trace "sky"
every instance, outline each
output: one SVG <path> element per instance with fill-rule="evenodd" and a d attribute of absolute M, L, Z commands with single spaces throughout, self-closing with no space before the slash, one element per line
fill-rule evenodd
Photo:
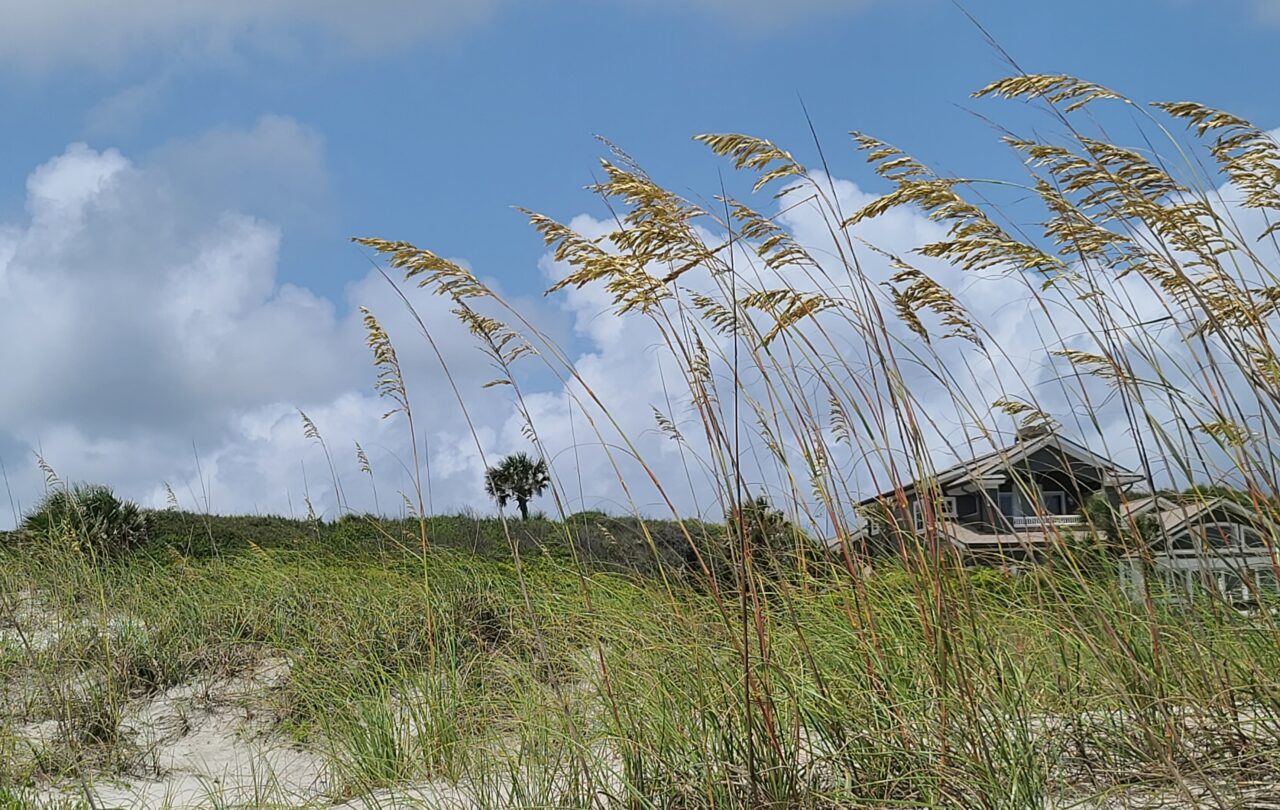
<path fill-rule="evenodd" d="M 376 398 L 358 307 L 367 305 L 386 319 L 420 399 L 434 510 L 488 509 L 479 481 L 484 464 L 456 414 L 445 415 L 449 394 L 397 299 L 350 236 L 408 240 L 462 263 L 504 292 L 621 398 L 645 405 L 664 392 L 640 336 L 599 317 L 608 304 L 586 293 L 546 299 L 541 292 L 561 272 L 515 205 L 599 231 L 608 213 L 583 187 L 597 179 L 603 135 L 677 191 L 749 187 L 690 137 L 703 131 L 740 131 L 763 135 L 812 158 L 820 147 L 843 193 L 856 200 L 886 190 L 849 145 L 849 129 L 869 131 L 948 171 L 1000 177 L 1017 166 L 968 94 L 1011 70 L 988 35 L 1026 71 L 1080 74 L 1142 100 L 1203 100 L 1270 128 L 1280 127 L 1280 85 L 1274 81 L 1280 26 L 1278 0 L 1146 0 L 1058 3 L 928 0 L 366 0 L 224 0 L 31 3 L 0 0 L 0 119 L 7 123 L 0 161 L 0 446 L 9 500 L 0 497 L 0 527 L 13 523 L 44 491 L 37 454 L 68 480 L 101 481 L 150 506 L 164 507 L 170 492 L 187 508 L 293 514 L 337 511 L 327 463 L 301 431 L 297 409 L 305 409 L 325 434 L 350 501 L 373 505 L 351 456 L 355 440 L 375 459 L 384 502 L 407 482 L 402 430 Z M 526 448 L 509 401 L 491 397 L 470 412 L 487 456 Z M 465 386 L 493 376 L 438 301 L 421 302 Z M 578 465 L 573 507 L 652 505 L 656 496 L 621 493 Z M 531 380 L 550 419 L 566 403 L 551 379 Z"/>

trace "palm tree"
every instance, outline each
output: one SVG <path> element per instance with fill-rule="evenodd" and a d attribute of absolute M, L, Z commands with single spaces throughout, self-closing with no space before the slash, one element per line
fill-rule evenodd
<path fill-rule="evenodd" d="M 498 464 L 486 470 L 485 478 L 486 492 L 494 498 L 500 508 L 505 507 L 509 501 L 514 500 L 517 504 L 522 519 L 528 519 L 528 502 L 546 489 L 550 482 L 546 462 L 541 459 L 535 460 L 525 453 L 516 453 L 505 458 Z"/>
<path fill-rule="evenodd" d="M 728 511 L 725 519 L 729 546 L 726 550 L 730 563 L 736 566 L 740 561 L 740 550 L 744 541 L 754 559 L 756 568 L 774 578 L 782 578 L 804 570 L 807 564 L 821 555 L 821 549 L 804 531 L 789 520 L 784 512 L 774 507 L 766 496 L 745 499 L 737 509 Z"/>

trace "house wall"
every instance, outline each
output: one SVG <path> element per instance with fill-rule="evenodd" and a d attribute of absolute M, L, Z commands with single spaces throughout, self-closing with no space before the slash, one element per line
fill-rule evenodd
<path fill-rule="evenodd" d="M 1043 504 L 1028 510 L 1028 516 L 1042 514 L 1078 515 L 1089 497 L 1101 487 L 1090 489 L 1086 483 L 1074 480 L 1064 472 L 1023 472 L 1024 478 L 1018 481 L 1007 481 L 996 488 L 980 493 L 957 495 L 957 510 L 959 522 L 975 531 L 986 532 L 1007 532 L 1013 530 L 1012 525 L 1000 511 L 1000 495 L 1025 496 L 1027 488 L 1038 486 L 1041 492 L 1063 492 L 1063 505 L 1059 508 Z"/>
<path fill-rule="evenodd" d="M 1280 595 L 1280 580 L 1271 557 L 1265 554 L 1205 555 L 1187 556 L 1157 553 L 1147 562 L 1136 556 L 1128 556 L 1121 562 L 1121 581 L 1126 593 L 1136 601 L 1144 600 L 1147 592 L 1146 583 L 1150 581 L 1153 594 L 1160 598 L 1182 600 L 1211 595 L 1231 603 L 1246 605 L 1269 595 Z"/>
<path fill-rule="evenodd" d="M 1065 492 L 1071 502 L 1070 511 L 1077 511 L 1091 495 L 1102 489 L 1103 485 L 1096 468 L 1065 457 L 1055 448 L 1044 448 L 1016 465 L 1012 472 L 1029 477 L 1046 490 L 1059 490 Z M 1012 491 L 1016 486 L 1010 482 L 1008 491 Z"/>
<path fill-rule="evenodd" d="M 1020 472 L 1036 475 L 1051 475 L 1060 476 L 1064 481 L 1073 482 L 1071 488 L 1095 491 L 1102 486 L 1098 469 L 1089 464 L 1066 456 L 1055 447 L 1046 447 L 1032 454 L 1026 459 L 1019 462 L 1015 465 Z"/>

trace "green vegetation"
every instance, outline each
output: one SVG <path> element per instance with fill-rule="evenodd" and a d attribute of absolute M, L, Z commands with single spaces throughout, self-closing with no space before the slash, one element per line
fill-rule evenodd
<path fill-rule="evenodd" d="M 664 480 L 567 355 L 464 267 L 401 241 L 358 239 L 427 292 L 446 296 L 491 361 L 535 451 L 491 467 L 485 483 L 501 507 L 514 499 L 523 519 L 427 516 L 416 429 L 397 353 L 374 313 L 363 313 L 380 393 L 404 422 L 413 460 L 407 520 L 227 518 L 164 511 L 148 517 L 148 536 L 106 530 L 75 489 L 58 498 L 32 543 L 0 543 L 0 669 L 9 692 L 0 726 L 0 782 L 27 793 L 60 784 L 63 796 L 92 795 L 87 783 L 163 770 L 147 728 L 216 730 L 216 705 L 231 705 L 259 735 L 293 741 L 309 779 L 291 795 L 287 772 L 255 781 L 250 799 L 212 789 L 208 805 L 327 804 L 398 789 L 420 806 L 666 808 L 938 808 L 1004 810 L 1107 804 L 1227 808 L 1262 806 L 1280 792 L 1280 635 L 1270 603 L 1246 612 L 1217 597 L 1175 602 L 1153 576 L 1127 591 L 1116 572 L 1118 553 L 1148 554 L 1107 503 L 1092 503 L 1042 566 L 967 570 L 931 522 L 881 556 L 868 555 L 853 517 L 869 469 L 879 488 L 937 477 L 926 449 L 942 442 L 988 450 L 999 434 L 1072 415 L 1081 429 L 1110 420 L 1134 438 L 1148 480 L 1232 482 L 1238 500 L 1275 521 L 1280 417 L 1280 280 L 1271 261 L 1280 213 L 1280 144 L 1243 120 L 1193 103 L 1140 106 L 1101 86 L 1063 76 L 1014 75 L 977 95 L 1031 102 L 1046 111 L 1057 140 L 1007 136 L 1030 175 L 1023 183 L 948 178 L 871 135 L 854 136 L 887 191 L 852 210 L 830 179 L 768 140 L 734 133 L 698 137 L 830 240 L 815 247 L 739 199 L 707 205 L 669 191 L 616 150 L 595 190 L 612 209 L 614 231 L 590 235 L 530 213 L 566 273 L 552 288 L 597 287 L 675 372 L 666 383 L 692 427 L 656 411 L 654 420 L 687 465 L 684 480 Z M 697 474 L 705 477 L 722 524 L 590 514 L 528 517 L 528 501 L 546 488 L 564 505 L 514 364 L 542 362 L 595 435 L 575 439 L 606 452 L 623 490 L 666 503 Z M 1040 315 L 1024 334 L 994 335 L 935 274 Z M 915 256 L 893 255 L 873 244 L 870 222 L 923 213 Z M 1139 148 L 1110 140 L 1106 104 L 1142 135 Z M 1035 402 L 1025 365 L 1052 371 L 1054 403 Z M 773 482 L 768 501 L 749 495 L 761 478 Z M 888 263 L 888 281 L 868 274 L 868 262 Z"/>
<path fill-rule="evenodd" d="M 515 525 L 473 515 L 438 515 L 425 518 L 431 548 L 472 555 L 485 560 L 511 563 L 513 546 L 522 558 L 549 558 L 566 565 L 578 563 L 588 570 L 629 573 L 642 576 L 701 577 L 689 565 L 691 542 L 719 545 L 726 529 L 720 525 L 691 520 L 679 522 L 607 516 L 603 513 L 579 513 L 561 523 L 536 516 Z M 176 511 L 150 512 L 154 554 L 170 547 L 187 556 L 199 558 L 243 552 L 255 548 L 285 551 L 304 547 L 326 549 L 338 554 L 353 548 L 365 553 L 377 548 L 390 558 L 399 559 L 408 548 L 418 549 L 419 526 L 416 519 L 380 519 L 369 516 L 346 515 L 331 523 L 271 516 L 245 517 L 208 516 Z"/>
<path fill-rule="evenodd" d="M 79 484 L 64 486 L 59 483 L 41 502 L 37 507 L 23 518 L 16 538 L 36 543 L 49 544 L 69 539 L 84 546 L 91 554 L 110 555 L 123 553 L 145 542 L 148 537 L 148 519 L 136 504 L 117 498 L 108 486 Z"/>
<path fill-rule="evenodd" d="M 1278 739 L 1263 725 L 1227 710 L 1237 704 L 1265 717 L 1280 710 L 1275 681 L 1280 652 L 1256 621 L 1223 611 L 1152 615 L 1120 594 L 1112 579 L 1089 582 L 1050 568 L 1021 578 L 992 571 L 915 571 L 890 564 L 854 587 L 837 571 L 819 571 L 800 582 L 771 581 L 760 613 L 769 653 L 751 662 L 749 683 L 740 680 L 742 640 L 712 593 L 644 576 L 582 571 L 552 554 L 524 561 L 525 599 L 511 563 L 435 546 L 424 559 L 408 548 L 391 552 L 374 536 L 336 546 L 300 522 L 220 518 L 217 525 L 241 527 L 244 546 L 197 558 L 160 545 L 102 568 L 69 551 L 6 552 L 0 562 L 6 605 L 26 615 L 23 625 L 62 628 L 46 647 L 25 652 L 10 642 L 3 663 L 5 681 L 27 690 L 25 722 L 58 714 L 37 695 L 36 683 L 77 684 L 77 696 L 64 707 L 67 732 L 31 757 L 10 747 L 1 776 L 14 786 L 73 776 L 78 765 L 114 774 L 143 768 L 147 750 L 119 729 L 128 705 L 184 682 L 235 677 L 278 661 L 285 676 L 253 699 L 272 727 L 320 754 L 333 778 L 332 797 L 430 779 L 489 788 L 489 806 L 504 806 L 515 789 L 529 805 L 584 806 L 607 783 L 624 806 L 802 806 L 1033 807 L 1050 795 L 1106 790 L 1133 781 L 1215 780 L 1248 762 L 1257 778 L 1271 773 Z M 1152 634 L 1162 639 L 1158 660 L 1150 657 Z M 738 766 L 754 756 L 756 781 Z M 429 593 L 419 573 L 432 572 Z"/>

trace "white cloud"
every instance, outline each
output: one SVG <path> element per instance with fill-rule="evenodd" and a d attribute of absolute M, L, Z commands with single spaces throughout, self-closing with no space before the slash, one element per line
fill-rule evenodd
<path fill-rule="evenodd" d="M 245 47 L 255 52 L 315 55 L 315 48 L 304 37 L 317 34 L 353 52 L 373 53 L 417 42 L 440 39 L 487 22 L 516 0 L 182 0 L 119 0 L 109 3 L 94 0 L 60 0 L 56 2 L 0 0 L 0 62 L 38 72 L 70 65 L 119 66 L 138 53 L 164 52 L 176 63 L 217 61 L 234 63 Z M 799 19 L 858 11 L 878 0 L 692 0 L 627 0 L 630 4 L 715 15 L 739 29 L 769 30 Z M 134 85 L 107 99 L 90 115 L 90 123 L 106 131 L 130 125 L 154 100 L 158 87 L 154 80 Z"/>
<path fill-rule="evenodd" d="M 189 59 L 231 54 L 239 43 L 249 40 L 258 48 L 296 48 L 299 33 L 320 33 L 356 50 L 376 50 L 426 38 L 444 36 L 487 19 L 499 0 L 365 0 L 357 3 L 344 0 L 124 0 L 108 3 L 91 0 L 61 0 L 57 2 L 29 2 L 25 0 L 0 0 L 0 60 L 39 71 L 72 63 L 106 66 L 119 64 L 136 51 L 161 50 Z"/>
<path fill-rule="evenodd" d="M 169 74 L 163 74 L 150 77 L 143 81 L 128 86 L 97 102 L 85 113 L 85 124 L 87 132 L 95 136 L 118 136 L 132 133 L 159 106 L 170 83 Z"/>
<path fill-rule="evenodd" d="M 961 300 L 973 320 L 984 328 L 990 356 L 963 340 L 935 340 L 929 351 L 885 303 L 887 327 L 914 413 L 937 464 L 992 449 L 984 430 L 998 429 L 1007 440 L 1015 422 L 990 407 L 996 399 L 1023 399 L 1062 421 L 1067 434 L 1133 467 L 1140 466 L 1133 433 L 1141 434 L 1158 484 L 1187 485 L 1172 453 L 1151 439 L 1155 430 L 1166 430 L 1172 443 L 1197 443 L 1187 456 L 1200 480 L 1230 472 L 1234 465 L 1203 436 L 1184 433 L 1184 422 L 1207 416 L 1211 403 L 1197 374 L 1205 362 L 1201 344 L 1181 341 L 1177 329 L 1147 323 L 1168 314 L 1167 305 L 1139 274 L 1098 282 L 1110 301 L 1108 321 L 1135 375 L 1168 384 L 1147 389 L 1135 425 L 1125 403 L 1103 379 L 1073 379 L 1070 365 L 1051 350 L 1067 348 L 1096 353 L 1116 350 L 1098 346 L 1099 318 L 1066 287 L 1041 291 L 1038 278 L 993 270 L 973 272 L 914 255 L 911 261 Z M 595 418 L 607 441 L 615 447 L 612 459 L 588 444 L 599 443 L 581 412 L 572 420 L 564 393 L 551 391 L 530 399 L 540 437 L 561 464 L 562 486 L 573 496 L 579 484 L 619 505 L 663 513 L 662 500 L 622 444 L 625 434 L 683 514 L 717 515 L 716 490 L 703 469 L 711 457 L 688 388 L 657 327 L 636 315 L 621 319 L 607 315 L 610 300 L 600 289 L 570 290 L 564 299 L 578 331 L 592 348 L 575 359 L 577 372 L 608 408 L 611 419 Z M 745 355 L 742 411 L 743 473 L 751 491 L 768 491 L 778 503 L 810 500 L 805 463 L 798 448 L 808 437 L 791 433 L 798 422 L 827 425 L 829 390 L 816 382 L 823 379 L 844 390 L 865 418 L 880 409 L 889 417 L 887 431 L 858 429 L 854 447 L 837 446 L 828 434 L 830 460 L 851 501 L 886 487 L 884 460 L 874 451 L 904 446 L 893 421 L 882 359 L 865 354 L 859 330 L 838 309 L 800 327 L 819 352 L 811 355 L 800 342 L 772 349 L 786 367 L 768 392 Z M 898 209 L 859 225 L 854 235 L 894 254 L 909 256 L 915 247 L 944 238 L 944 228 L 913 211 Z M 777 220 L 818 257 L 837 255 L 830 230 L 814 204 L 797 204 L 794 194 Z M 797 269 L 787 269 L 784 278 L 762 268 L 742 272 L 742 282 L 756 288 L 789 287 L 803 291 L 856 282 L 834 261 L 825 270 L 841 282 L 818 282 Z M 884 256 L 859 249 L 858 269 L 872 290 L 881 290 L 895 270 Z M 856 211 L 874 198 L 849 181 L 835 180 L 830 184 L 843 212 Z M 758 434 L 757 418 L 775 419 L 774 437 L 787 453 L 786 465 L 776 463 Z M 1218 366 L 1237 403 L 1248 403 L 1254 395 L 1227 363 Z M 680 426 L 687 444 L 677 445 L 655 427 L 654 406 Z M 597 237 L 612 229 L 611 224 L 580 217 L 571 224 L 586 236 Z M 696 270 L 680 278 L 685 288 L 707 292 L 716 285 Z M 733 390 L 728 364 L 723 359 L 712 361 L 724 398 Z M 1265 227 L 1255 212 L 1232 212 L 1246 234 Z M 550 280 L 562 278 L 569 270 L 545 257 L 542 265 Z M 713 358 L 729 353 L 729 339 L 708 338 Z M 619 463 L 632 490 L 624 496 L 612 465 Z M 1139 336 L 1145 355 L 1127 343 L 1126 335 Z M 732 406 L 721 404 L 723 423 L 732 424 Z M 749 258 L 738 254 L 736 267 L 751 267 Z M 747 401 L 753 397 L 761 406 L 760 417 Z M 955 375 L 952 381 L 940 381 L 939 372 Z M 1261 279 L 1242 280 L 1255 288 Z"/>
<path fill-rule="evenodd" d="M 155 183 L 180 192 L 169 202 L 209 210 L 244 210 L 256 215 L 265 215 L 285 229 L 303 223 L 310 225 L 329 219 L 331 194 L 323 137 L 289 117 L 265 115 L 250 129 L 225 128 L 212 130 L 195 137 L 172 141 L 150 155 L 147 168 Z M 265 178 L 285 178 L 288 182 L 268 183 Z"/>
<path fill-rule="evenodd" d="M 1280 0 L 1253 0 L 1253 5 L 1258 17 L 1267 22 L 1280 22 Z"/>
<path fill-rule="evenodd" d="M 699 10 L 703 13 L 724 19 L 735 28 L 760 31 L 774 29 L 802 20 L 820 16 L 847 14 L 866 9 L 879 0 L 790 0 L 783 2 L 776 0 L 688 0 L 636 0 L 641 3 L 668 5 Z"/>
<path fill-rule="evenodd" d="M 114 150 L 97 151 L 78 143 L 34 171 L 28 181 L 27 222 L 0 229 L 0 375 L 5 379 L 0 418 L 12 440 L 43 448 L 51 462 L 65 461 L 72 477 L 111 480 L 133 490 L 150 476 L 173 471 L 174 453 L 225 434 L 225 414 L 277 399 L 303 401 L 334 396 L 331 362 L 350 366 L 361 359 L 356 334 L 344 335 L 333 304 L 299 288 L 277 285 L 274 280 L 280 236 L 276 226 L 191 194 L 173 181 L 185 178 L 172 154 L 158 155 L 154 163 L 135 164 Z M 280 135 L 281 122 L 268 122 L 244 136 L 281 153 L 273 171 L 263 151 L 256 154 L 258 178 L 247 190 L 311 182 L 290 155 L 308 151 L 310 140 L 296 125 L 291 138 Z M 9 470 L 30 468 L 30 454 L 19 463 L 8 458 Z M 194 151 L 187 158 L 228 157 Z"/>
<path fill-rule="evenodd" d="M 39 450 L 67 479 L 105 481 L 153 506 L 164 505 L 166 480 L 189 507 L 208 500 L 216 511 L 304 512 L 303 496 L 331 516 L 336 500 L 321 449 L 303 437 L 296 408 L 304 409 L 324 434 L 353 508 L 372 509 L 375 482 L 381 507 L 393 511 L 411 485 L 410 452 L 401 419 L 381 419 L 388 405 L 371 394 L 373 376 L 356 305 L 370 306 L 396 341 L 414 405 L 433 509 L 487 508 L 480 482 L 484 461 L 529 445 L 509 387 L 481 388 L 495 373 L 442 298 L 409 291 L 467 404 L 465 420 L 433 349 L 424 341 L 393 290 L 374 272 L 351 284 L 341 305 L 276 278 L 282 219 L 290 218 L 291 197 L 325 196 L 324 142 L 290 119 L 266 118 L 250 130 L 224 130 L 162 148 L 141 161 L 75 144 L 32 172 L 27 184 L 27 218 L 0 228 L 0 448 L 18 499 L 30 506 L 42 485 L 31 458 Z M 609 411 L 600 413 L 577 382 L 565 389 L 531 357 L 519 361 L 524 404 L 548 453 L 570 510 L 594 506 L 662 513 L 669 498 L 680 512 L 715 516 L 719 511 L 702 429 L 685 381 L 655 325 L 641 316 L 615 317 L 600 289 L 588 288 L 516 305 L 549 334 L 575 332 L 582 348 L 571 360 L 575 372 Z M 1032 395 L 1078 436 L 1128 447 L 1123 409 L 1097 385 L 1099 428 L 1070 416 L 1082 396 L 1057 384 L 1063 364 L 1049 361 L 1047 349 L 1063 343 L 1091 351 L 1085 317 L 1039 311 L 1025 279 L 965 271 L 924 259 L 918 264 L 958 296 L 1004 351 L 988 366 L 963 340 L 940 341 L 941 365 L 960 374 L 961 395 L 980 410 L 999 396 Z M 793 394 L 815 414 L 827 414 L 827 392 L 811 384 L 823 362 L 874 394 L 884 386 L 855 329 L 836 312 L 818 318 L 833 340 L 818 357 L 798 360 Z M 940 462 L 950 447 L 963 453 L 975 420 L 947 389 L 904 353 L 899 358 Z M 911 211 L 897 210 L 860 226 L 860 237 L 899 255 L 940 236 L 940 226 Z M 747 484 L 779 495 L 808 482 L 788 480 L 758 440 L 745 440 Z M 830 234 L 812 205 L 797 205 L 778 220 L 818 255 L 831 255 Z M 881 480 L 859 455 L 886 436 L 866 436 L 864 445 L 833 459 L 852 495 L 869 494 Z M 1135 301 L 1135 323 L 1157 304 L 1134 275 L 1114 291 Z M 872 198 L 852 182 L 833 180 L 840 207 L 852 212 Z M 860 266 L 874 289 L 893 272 L 883 256 L 863 252 Z M 676 444 L 655 425 L 654 407 L 681 426 L 688 444 Z M 357 472 L 352 449 L 357 440 L 368 451 L 377 475 L 373 483 Z M 605 234 L 611 225 L 582 215 L 571 224 L 591 237 Z M 890 315 L 888 329 L 908 347 L 921 344 Z M 545 255 L 539 265 L 550 282 L 568 270 Z M 774 411 L 751 370 L 745 390 Z M 681 282 L 710 291 L 714 280 L 695 271 Z M 780 439 L 793 455 L 798 439 L 782 421 Z M 756 415 L 743 403 L 744 435 L 751 436 Z M 709 338 L 711 354 L 728 352 L 728 338 Z M 785 281 L 803 288 L 817 284 L 790 270 Z M 659 493 L 632 453 L 649 466 L 665 490 Z M 263 206 L 255 216 L 236 203 L 251 200 Z M 714 367 L 723 384 L 728 368 L 719 360 Z M 780 286 L 766 274 L 760 285 Z"/>
<path fill-rule="evenodd" d="M 294 213 L 295 199 L 323 208 L 328 185 L 322 140 L 293 120 L 268 117 L 246 131 L 222 130 L 160 148 L 141 161 L 76 143 L 33 171 L 27 183 L 27 218 L 0 226 L 0 450 L 19 502 L 30 507 L 42 488 L 33 457 L 39 451 L 67 480 L 103 481 L 155 507 L 164 504 L 167 481 L 189 507 L 201 503 L 208 489 L 213 508 L 223 511 L 302 512 L 304 477 L 317 508 L 332 514 L 336 503 L 320 448 L 303 438 L 297 408 L 304 408 L 321 429 L 360 508 L 372 508 L 371 493 L 355 470 L 353 441 L 361 441 L 378 471 L 383 505 L 393 508 L 411 476 L 403 465 L 410 456 L 400 422 L 380 419 L 388 406 L 372 394 L 373 373 L 356 304 L 371 306 L 395 338 L 420 417 L 421 439 L 439 459 L 443 475 L 432 477 L 433 498 L 443 509 L 483 503 L 475 451 L 437 363 L 395 293 L 359 259 L 352 260 L 359 277 L 341 305 L 276 278 L 282 228 Z M 459 385 L 473 393 L 493 375 L 443 299 L 427 296 L 418 303 Z M 481 395 L 468 405 L 491 444 L 511 411 L 505 398 Z M 531 316 L 549 328 L 546 306 L 534 303 Z M 252 205 L 258 217 L 238 210 L 237 202 Z M 0 526 L 10 522 L 9 509 L 0 509 Z M 332 235 L 335 247 L 345 244 L 345 235 Z"/>

